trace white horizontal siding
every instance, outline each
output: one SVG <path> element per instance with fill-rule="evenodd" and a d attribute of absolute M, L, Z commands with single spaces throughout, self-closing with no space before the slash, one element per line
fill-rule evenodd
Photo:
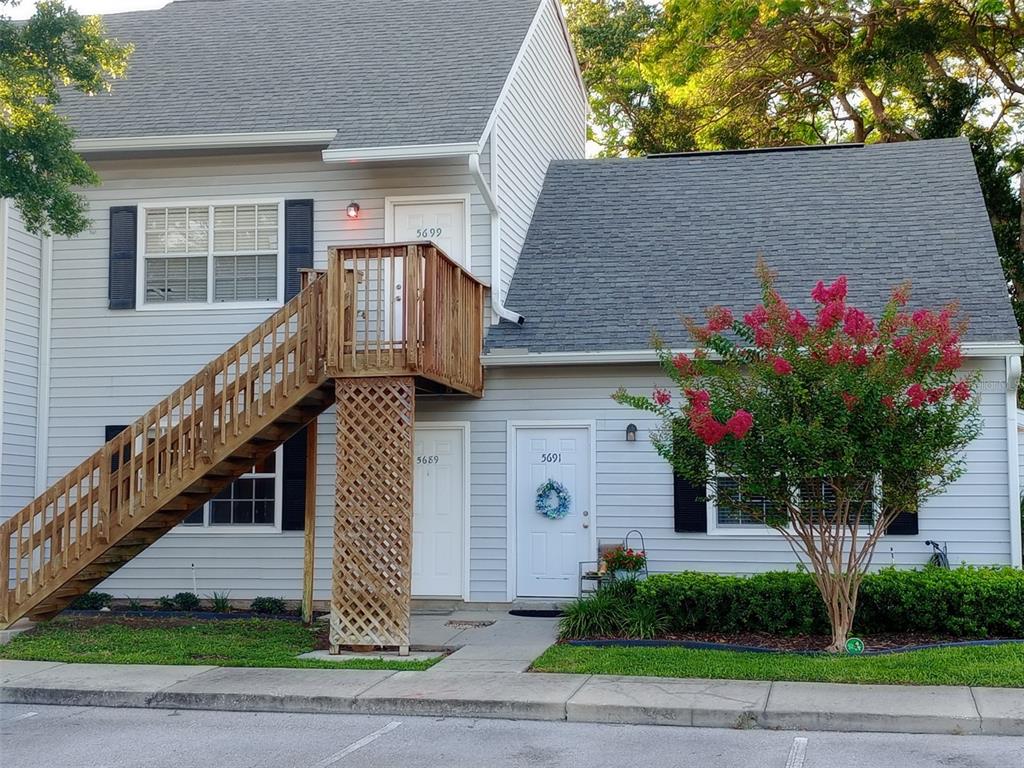
<path fill-rule="evenodd" d="M 54 243 L 53 331 L 48 476 L 52 482 L 102 444 L 105 425 L 130 423 L 256 325 L 270 310 L 199 309 L 183 311 L 112 311 L 107 309 L 108 227 L 109 207 L 154 202 L 221 200 L 252 198 L 314 198 L 315 264 L 324 267 L 329 245 L 383 242 L 385 197 L 406 195 L 471 194 L 472 270 L 482 281 L 490 280 L 490 217 L 463 160 L 448 160 L 409 164 L 326 165 L 316 152 L 280 154 L 94 162 L 103 184 L 85 192 L 90 204 L 91 229 L 74 239 L 57 238 Z M 167 536 L 102 587 L 119 595 L 151 596 L 191 589 L 193 563 L 201 590 L 230 590 L 236 598 L 260 594 L 297 596 L 301 577 L 301 534 L 175 533 Z M 333 437 L 327 433 L 321 455 L 324 478 L 332 471 Z M 328 563 L 330 521 L 324 518 L 319 554 Z M 325 484 L 321 490 L 322 513 L 329 516 L 333 487 Z M 360 204 L 359 218 L 352 221 L 344 213 L 352 200 Z M 326 590 L 326 570 L 317 584 Z"/>
<path fill-rule="evenodd" d="M 14 514 L 34 498 L 40 329 L 41 238 L 26 231 L 18 207 L 12 201 L 0 202 L 6 209 L 6 223 L 5 252 L 0 260 L 0 269 L 4 269 L 4 295 L 0 307 L 4 314 L 0 341 L 3 345 L 2 396 L 2 435 L 0 439 L 0 520 Z"/>
<path fill-rule="evenodd" d="M 794 567 L 794 556 L 784 542 L 774 537 L 679 534 L 673 530 L 672 474 L 646 437 L 657 422 L 643 414 L 615 404 L 609 397 L 620 385 L 642 393 L 663 382 L 662 373 L 652 365 L 489 370 L 484 399 L 419 397 L 416 422 L 469 421 L 471 425 L 471 600 L 500 602 L 506 599 L 507 538 L 506 465 L 507 427 L 509 420 L 596 421 L 597 484 L 596 513 L 599 538 L 619 538 L 632 528 L 643 530 L 652 569 L 660 571 L 687 569 L 743 574 Z M 929 538 L 947 542 L 953 562 L 1000 564 L 1009 562 L 1008 472 L 1005 415 L 1005 374 L 1002 359 L 982 362 L 984 434 L 967 450 L 968 473 L 942 497 L 927 501 L 921 514 L 919 536 L 887 536 L 878 552 L 875 565 L 919 566 L 926 561 L 929 551 L 922 543 Z M 300 533 L 241 535 L 173 532 L 106 582 L 103 588 L 118 595 L 151 596 L 191 589 L 191 564 L 195 564 L 200 593 L 228 590 L 238 599 L 263 593 L 296 599 L 301 594 L 302 538 Z M 315 593 L 318 600 L 329 597 L 334 478 L 334 409 L 321 416 L 319 432 Z M 625 442 L 625 426 L 636 422 L 641 439 L 634 443 Z"/>
<path fill-rule="evenodd" d="M 527 40 L 519 66 L 513 73 L 495 123 L 496 151 L 494 186 L 501 209 L 501 295 L 505 295 L 517 263 L 549 163 L 554 159 L 582 158 L 585 152 L 586 130 L 585 99 L 577 79 L 575 63 L 565 40 L 555 3 L 546 1 L 542 5 L 533 33 Z"/>

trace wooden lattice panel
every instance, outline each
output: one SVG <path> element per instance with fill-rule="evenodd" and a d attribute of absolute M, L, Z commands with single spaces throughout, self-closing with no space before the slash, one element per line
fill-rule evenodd
<path fill-rule="evenodd" d="M 336 379 L 337 461 L 330 638 L 331 652 L 337 652 L 340 646 L 381 646 L 408 649 L 412 555 L 414 380 L 410 376 Z"/>

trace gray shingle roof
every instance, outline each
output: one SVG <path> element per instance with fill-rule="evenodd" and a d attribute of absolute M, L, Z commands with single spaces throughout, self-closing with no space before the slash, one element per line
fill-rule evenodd
<path fill-rule="evenodd" d="M 339 130 L 333 148 L 349 148 L 478 141 L 540 1 L 422 0 L 179 0 L 159 9 L 103 16 L 109 36 L 136 44 L 127 79 L 115 81 L 112 92 L 91 97 L 69 92 L 61 105 L 82 138 L 299 130 Z"/>
<path fill-rule="evenodd" d="M 522 328 L 504 321 L 488 333 L 487 349 L 514 348 L 535 352 L 645 349 L 655 328 L 669 342 L 679 346 L 690 342 L 677 317 L 719 303 L 744 312 L 759 301 L 753 263 L 760 253 L 779 274 L 779 288 L 792 305 L 811 309 L 809 292 L 815 281 L 849 275 L 851 301 L 878 313 L 891 287 L 908 278 L 913 281 L 912 305 L 938 306 L 957 299 L 972 322 L 968 336 L 971 341 L 1018 341 L 1017 331 L 967 140 L 953 139 L 885 145 L 741 153 L 714 153 L 632 159 L 553 162 L 550 167 L 505 305 L 527 318 Z"/>

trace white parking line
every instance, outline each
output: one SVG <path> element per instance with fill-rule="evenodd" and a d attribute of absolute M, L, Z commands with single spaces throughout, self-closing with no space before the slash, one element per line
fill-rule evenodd
<path fill-rule="evenodd" d="M 38 713 L 33 711 L 34 712 L 27 712 L 9 719 L 7 722 L 13 722 L 22 720 L 30 718 L 38 715 Z"/>
<path fill-rule="evenodd" d="M 333 754 L 314 764 L 311 768 L 325 768 L 336 763 L 346 756 L 371 743 L 383 735 L 399 727 L 400 722 L 396 721 L 392 721 L 380 729 L 354 742 L 338 752 Z"/>
<path fill-rule="evenodd" d="M 808 739 L 804 737 L 796 737 L 791 748 L 785 768 L 803 768 Z"/>

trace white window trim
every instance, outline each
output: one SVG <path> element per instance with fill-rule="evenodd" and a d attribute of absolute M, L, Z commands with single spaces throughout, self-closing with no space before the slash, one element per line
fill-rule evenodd
<path fill-rule="evenodd" d="M 472 193 L 447 193 L 416 195 L 386 196 L 384 200 L 384 243 L 395 242 L 395 216 L 394 209 L 396 204 L 424 204 L 462 202 L 464 207 L 464 234 L 465 242 L 464 255 L 465 261 L 460 265 L 472 274 L 473 255 L 472 248 Z"/>
<path fill-rule="evenodd" d="M 261 197 L 224 197 L 193 200 L 170 200 L 148 201 L 138 204 L 136 266 L 136 310 L 145 312 L 218 311 L 233 311 L 243 309 L 274 309 L 284 305 L 285 251 L 285 199 Z M 209 232 L 210 246 L 206 255 L 208 280 L 207 289 L 208 301 L 202 302 L 151 303 L 146 301 L 145 290 L 145 223 L 147 210 L 172 208 L 252 205 L 278 205 L 278 249 L 277 272 L 277 298 L 273 301 L 237 302 L 214 302 L 209 300 L 214 289 L 213 278 L 214 259 L 211 255 L 213 232 Z"/>
<path fill-rule="evenodd" d="M 763 523 L 747 525 L 723 526 L 718 524 L 718 506 L 717 497 L 712 499 L 706 485 L 704 494 L 707 499 L 707 535 L 728 536 L 775 537 L 781 537 L 782 533 L 778 530 Z M 879 481 L 875 482 L 874 517 L 877 517 L 880 492 Z M 785 529 L 792 534 L 794 529 L 790 523 Z M 873 525 L 862 527 L 861 530 L 873 530 Z"/>
<path fill-rule="evenodd" d="M 283 494 L 283 444 L 275 448 L 275 490 L 274 525 L 236 524 L 222 524 L 214 525 L 210 524 L 210 500 L 203 505 L 204 525 L 190 525 L 178 524 L 170 532 L 175 535 L 199 535 L 212 534 L 216 535 L 235 534 L 251 535 L 258 534 L 282 534 Z M 239 479 L 250 474 L 245 472 Z"/>

